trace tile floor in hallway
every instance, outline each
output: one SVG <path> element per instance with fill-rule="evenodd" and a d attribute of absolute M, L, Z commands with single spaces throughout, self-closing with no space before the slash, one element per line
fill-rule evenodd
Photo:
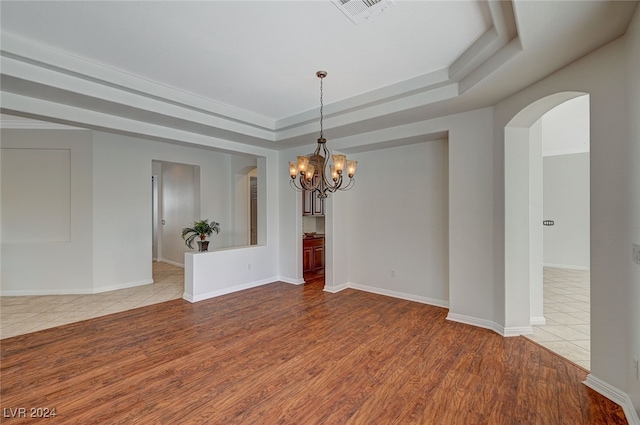
<path fill-rule="evenodd" d="M 534 326 L 534 334 L 527 337 L 590 371 L 590 271 L 553 268 L 544 267 L 543 299 L 544 315 L 547 324 L 540 326 Z"/>
<path fill-rule="evenodd" d="M 0 297 L 0 338 L 2 339 L 79 321 L 132 309 L 175 299 L 182 298 L 184 290 L 184 269 L 164 263 L 153 262 L 153 284 L 95 294 L 79 295 L 17 296 Z"/>

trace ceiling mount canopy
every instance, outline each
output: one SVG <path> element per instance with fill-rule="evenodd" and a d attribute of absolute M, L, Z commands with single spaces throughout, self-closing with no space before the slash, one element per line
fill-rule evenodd
<path fill-rule="evenodd" d="M 297 191 L 307 190 L 317 193 L 317 197 L 322 198 L 328 197 L 328 193 L 332 193 L 338 190 L 347 190 L 351 188 L 355 181 L 354 177 L 358 162 L 354 160 L 348 160 L 344 154 L 331 154 L 326 145 L 326 140 L 323 136 L 323 79 L 327 76 L 327 72 L 321 70 L 316 72 L 317 77 L 320 78 L 320 137 L 317 141 L 317 146 L 312 156 L 298 156 L 296 161 L 289 161 L 289 169 L 291 178 L 290 185 Z M 344 186 L 343 173 L 345 169 L 349 179 L 348 183 Z M 327 165 L 329 165 L 330 175 L 327 175 Z M 328 164 L 330 156 L 333 164 Z"/>

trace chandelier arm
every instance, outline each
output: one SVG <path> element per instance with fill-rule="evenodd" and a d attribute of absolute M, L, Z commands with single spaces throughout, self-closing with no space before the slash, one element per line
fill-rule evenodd
<path fill-rule="evenodd" d="M 314 182 L 316 183 L 310 183 L 313 181 L 313 177 L 311 180 L 306 179 L 306 177 L 301 175 L 302 176 L 299 176 L 300 185 L 304 190 L 313 191 L 317 189 L 319 185 L 319 181 Z"/>
<path fill-rule="evenodd" d="M 292 188 L 293 189 L 299 192 L 302 192 L 304 189 L 300 187 L 296 184 L 296 180 L 294 179 L 290 179 L 289 183 Z"/>
<path fill-rule="evenodd" d="M 344 191 L 351 189 L 354 186 L 355 182 L 355 178 L 353 177 L 351 177 L 348 183 L 345 187 L 340 188 L 339 190 Z"/>

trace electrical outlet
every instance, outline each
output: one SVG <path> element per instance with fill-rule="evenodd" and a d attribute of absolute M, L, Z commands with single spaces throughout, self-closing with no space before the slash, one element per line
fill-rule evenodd
<path fill-rule="evenodd" d="M 396 277 L 395 271 L 393 268 L 390 272 L 390 276 L 392 277 Z"/>
<path fill-rule="evenodd" d="M 247 265 L 247 270 L 249 270 L 250 271 L 252 267 L 252 265 L 250 264 Z"/>
<path fill-rule="evenodd" d="M 638 355 L 637 355 L 633 357 L 634 361 L 634 365 L 636 372 L 636 379 L 639 380 L 640 378 L 640 372 L 638 359 Z"/>

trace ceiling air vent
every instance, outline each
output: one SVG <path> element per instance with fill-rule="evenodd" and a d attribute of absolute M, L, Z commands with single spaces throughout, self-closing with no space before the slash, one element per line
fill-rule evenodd
<path fill-rule="evenodd" d="M 389 7 L 394 5 L 393 0 L 332 0 L 335 5 L 352 21 L 356 24 L 372 17 L 385 11 Z"/>

